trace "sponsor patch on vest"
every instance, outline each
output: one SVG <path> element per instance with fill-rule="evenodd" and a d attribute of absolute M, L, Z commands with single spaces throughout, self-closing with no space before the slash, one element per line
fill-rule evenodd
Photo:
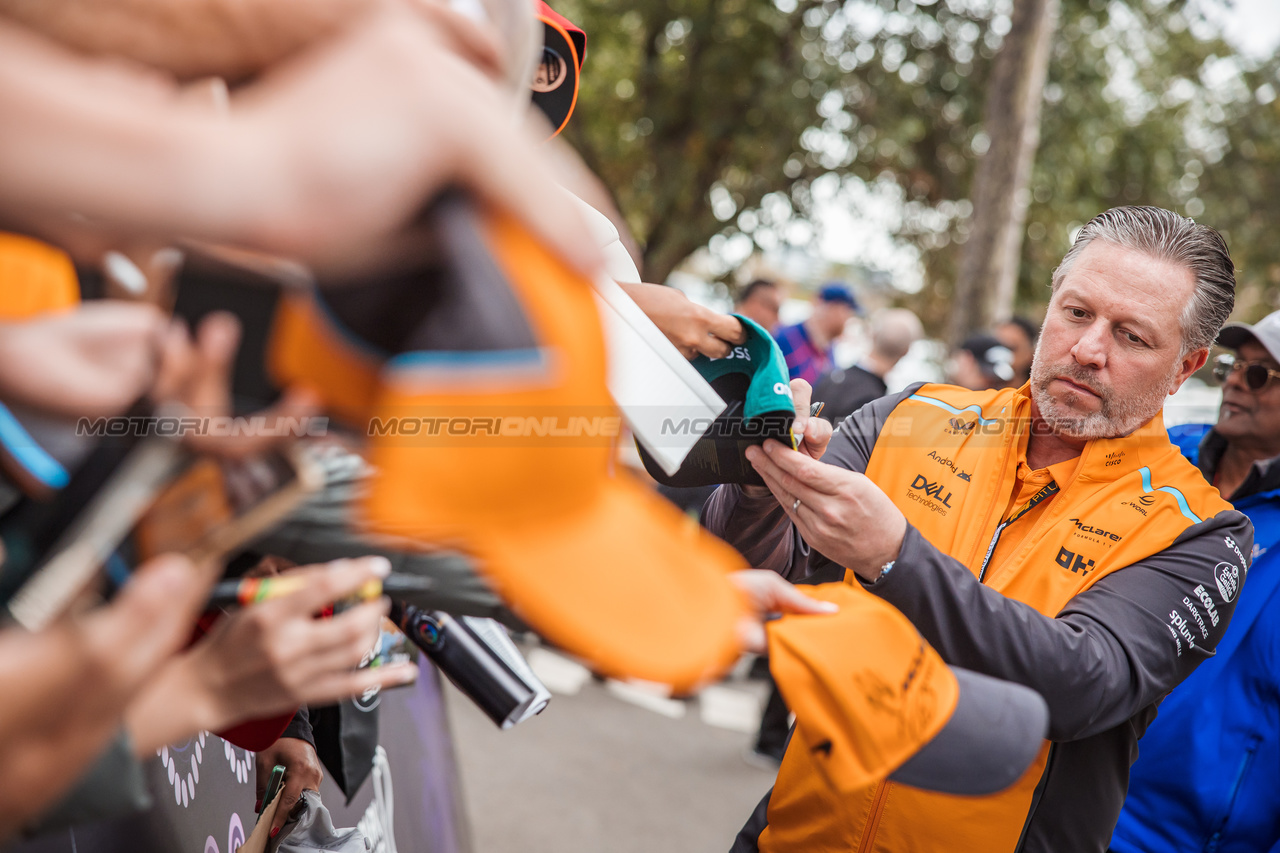
<path fill-rule="evenodd" d="M 1078 574 L 1087 575 L 1095 566 L 1095 561 L 1086 558 L 1082 555 L 1062 547 L 1055 558 L 1057 565 Z"/>
<path fill-rule="evenodd" d="M 965 421 L 959 418 L 951 418 L 944 430 L 946 433 L 954 435 L 967 435 L 973 431 L 977 424 L 977 420 L 969 421 Z"/>
<path fill-rule="evenodd" d="M 1123 501 L 1120 506 L 1128 507 L 1136 511 L 1145 517 L 1148 515 L 1148 511 L 1155 502 L 1155 497 L 1151 495 L 1142 495 L 1135 500 Z"/>
<path fill-rule="evenodd" d="M 1230 603 L 1238 593 L 1240 586 L 1240 569 L 1234 564 L 1226 562 L 1221 562 L 1215 567 L 1214 574 L 1216 584 L 1224 603 Z"/>
<path fill-rule="evenodd" d="M 946 491 L 943 483 L 931 481 L 923 475 L 917 474 L 908 489 L 907 497 L 925 506 L 926 508 L 945 516 L 951 507 L 952 492 Z"/>
<path fill-rule="evenodd" d="M 959 469 L 954 461 L 950 458 L 938 453 L 935 449 L 928 454 L 928 458 L 933 460 L 952 471 L 960 480 L 968 482 L 972 479 L 969 473 Z"/>
<path fill-rule="evenodd" d="M 1119 450 L 1106 454 L 1105 459 L 1105 467 L 1110 467 L 1120 465 L 1125 453 L 1123 450 Z"/>
<path fill-rule="evenodd" d="M 1076 527 L 1076 535 L 1097 542 L 1119 542 L 1122 538 L 1120 535 L 1097 526 L 1091 524 L 1087 524 L 1078 518 L 1071 518 L 1070 520 Z"/>

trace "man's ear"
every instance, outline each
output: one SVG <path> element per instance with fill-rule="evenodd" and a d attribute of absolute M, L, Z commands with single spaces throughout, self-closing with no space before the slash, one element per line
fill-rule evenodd
<path fill-rule="evenodd" d="M 1205 347 L 1186 353 L 1180 361 L 1179 370 L 1172 382 L 1168 394 L 1173 395 L 1189 377 L 1205 365 L 1210 349 Z"/>

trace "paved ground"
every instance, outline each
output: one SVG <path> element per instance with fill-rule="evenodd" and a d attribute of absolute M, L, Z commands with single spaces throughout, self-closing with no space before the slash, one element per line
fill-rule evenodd
<path fill-rule="evenodd" d="M 654 701 L 615 685 L 587 680 L 574 695 L 557 694 L 543 714 L 502 732 L 450 685 L 447 699 L 473 836 L 472 853 L 722 853 L 773 780 L 773 773 L 749 766 L 740 755 L 752 737 L 742 730 L 751 727 L 764 690 L 759 683 L 735 681 L 689 702 Z M 550 667 L 562 676 L 557 660 L 534 656 L 532 661 L 540 675 Z M 575 679 L 548 678 L 548 686 L 572 691 Z"/>

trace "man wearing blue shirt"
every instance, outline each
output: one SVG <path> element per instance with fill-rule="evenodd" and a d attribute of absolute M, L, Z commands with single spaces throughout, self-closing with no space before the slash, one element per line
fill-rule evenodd
<path fill-rule="evenodd" d="M 812 386 L 817 384 L 819 377 L 834 366 L 833 343 L 842 333 L 847 322 L 859 312 L 859 307 L 851 289 L 842 283 L 832 282 L 822 287 L 815 298 L 813 312 L 807 320 L 800 324 L 779 327 L 773 334 L 786 360 L 790 377 L 804 379 Z"/>
<path fill-rule="evenodd" d="M 1171 439 L 1237 509 L 1248 515 L 1256 527 L 1253 554 L 1240 556 L 1247 565 L 1247 581 L 1228 630 L 1215 653 L 1164 701 L 1140 744 L 1140 754 L 1132 768 L 1127 798 L 1111 843 L 1113 853 L 1162 853 L 1166 851 L 1206 851 L 1212 853 L 1280 853 L 1280 481 L 1280 310 L 1253 326 L 1234 323 L 1223 328 L 1217 341 L 1236 355 L 1220 357 L 1213 372 L 1225 383 L 1218 424 L 1171 428 Z M 1206 602 L 1183 602 L 1184 609 L 1212 621 L 1215 611 Z"/>

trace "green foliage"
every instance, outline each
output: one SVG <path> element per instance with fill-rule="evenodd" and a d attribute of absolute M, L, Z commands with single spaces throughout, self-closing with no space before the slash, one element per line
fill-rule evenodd
<path fill-rule="evenodd" d="M 813 213 L 811 187 L 820 176 L 898 183 L 906 200 L 898 235 L 923 249 L 927 284 L 914 305 L 932 330 L 940 327 L 948 309 L 949 283 L 968 229 L 968 195 L 976 153 L 986 149 L 980 116 L 990 61 L 1008 27 L 1009 0 L 614 0 L 559 0 L 556 8 L 588 31 L 588 49 L 581 97 L 566 136 L 614 193 L 644 251 L 646 280 L 659 280 L 715 234 L 747 233 L 764 250 L 788 240 L 787 222 Z M 1280 269 L 1265 226 L 1280 219 L 1280 104 L 1276 63 L 1243 71 L 1183 0 L 1064 0 L 1046 91 L 1019 287 L 1019 307 L 1034 315 L 1047 297 L 1048 279 L 1074 228 L 1107 206 L 1130 203 L 1158 204 L 1187 213 L 1226 232 L 1240 268 L 1242 313 L 1257 316 L 1280 291 Z"/>
<path fill-rule="evenodd" d="M 1073 0 L 1067 4 L 1057 38 L 1042 118 L 1042 144 L 1036 161 L 1020 281 L 1020 302 L 1032 310 L 1046 299 L 1050 272 L 1067 248 L 1073 230 L 1102 209 L 1121 204 L 1150 204 L 1176 210 L 1223 231 L 1238 267 L 1240 314 L 1254 315 L 1269 290 L 1279 296 L 1280 268 L 1268 269 L 1275 255 L 1263 228 L 1278 212 L 1276 165 L 1280 163 L 1280 113 L 1275 102 L 1260 106 L 1257 93 L 1267 80 L 1276 81 L 1275 62 L 1248 71 L 1222 40 L 1203 34 L 1204 24 L 1179 4 L 1159 9 L 1138 2 L 1101 4 Z"/>

